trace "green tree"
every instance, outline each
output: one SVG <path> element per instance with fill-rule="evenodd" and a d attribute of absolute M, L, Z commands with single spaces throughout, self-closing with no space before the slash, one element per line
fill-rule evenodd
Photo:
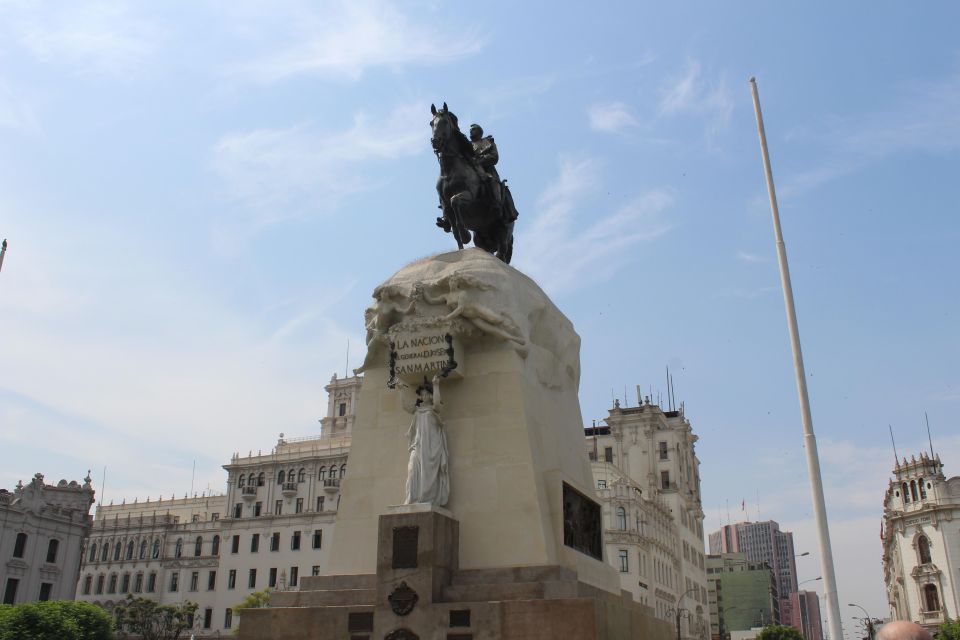
<path fill-rule="evenodd" d="M 196 603 L 188 602 L 178 605 L 162 605 L 150 599 L 128 595 L 126 601 L 117 607 L 116 613 L 119 624 L 122 629 L 138 636 L 143 640 L 177 640 L 183 633 L 191 628 L 192 619 L 198 607 Z"/>
<path fill-rule="evenodd" d="M 242 611 L 249 609 L 262 608 L 268 606 L 271 590 L 269 587 L 259 591 L 253 592 L 247 596 L 238 604 L 232 608 L 234 617 L 239 617 Z M 236 620 L 233 632 L 235 635 L 239 634 L 239 620 Z"/>
<path fill-rule="evenodd" d="M 804 640 L 802 634 L 796 629 L 792 627 L 780 625 L 768 625 L 763 628 L 757 636 L 757 640 Z"/>
<path fill-rule="evenodd" d="M 88 603 L 69 601 L 47 601 L 0 607 L 0 640 L 114 640 L 113 621 L 108 613 L 96 606 Z"/>
<path fill-rule="evenodd" d="M 935 640 L 960 640 L 960 619 L 956 619 L 952 620 L 948 619 L 946 621 L 940 624 L 934 635 Z"/>

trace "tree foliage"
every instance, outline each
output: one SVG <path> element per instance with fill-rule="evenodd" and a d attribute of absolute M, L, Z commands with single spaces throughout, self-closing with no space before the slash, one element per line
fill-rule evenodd
<path fill-rule="evenodd" d="M 268 606 L 271 590 L 269 587 L 259 591 L 253 592 L 245 597 L 239 604 L 235 605 L 232 609 L 234 616 L 239 616 L 241 612 L 247 609 L 251 609 L 260 608 Z M 234 629 L 235 634 L 239 634 L 239 625 L 237 624 Z"/>
<path fill-rule="evenodd" d="M 755 640 L 804 640 L 802 634 L 796 629 L 792 627 L 780 625 L 768 625 L 762 629 Z"/>
<path fill-rule="evenodd" d="M 960 640 L 960 618 L 952 620 L 948 619 L 944 622 L 940 624 L 934 635 L 935 640 Z"/>
<path fill-rule="evenodd" d="M 0 640 L 114 640 L 113 621 L 108 613 L 96 606 L 88 603 L 69 601 L 46 601 L 15 605 L 0 605 Z"/>
<path fill-rule="evenodd" d="M 138 636 L 143 640 L 177 640 L 183 632 L 191 628 L 192 619 L 198 607 L 196 603 L 188 602 L 178 605 L 162 605 L 150 599 L 128 595 L 126 601 L 117 607 L 117 618 L 122 629 Z"/>

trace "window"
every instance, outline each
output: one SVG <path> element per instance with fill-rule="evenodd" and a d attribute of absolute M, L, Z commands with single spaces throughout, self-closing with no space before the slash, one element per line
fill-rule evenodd
<path fill-rule="evenodd" d="M 216 584 L 216 578 L 217 572 L 214 570 L 210 570 L 208 573 L 207 590 L 210 591 L 215 590 Z"/>
<path fill-rule="evenodd" d="M 212 512 L 210 515 L 210 520 L 211 522 L 215 522 L 219 520 L 219 513 L 217 512 Z"/>
<path fill-rule="evenodd" d="M 322 547 L 322 543 L 323 529 L 318 529 L 313 532 L 312 541 L 312 549 L 319 549 Z"/>
<path fill-rule="evenodd" d="M 325 466 L 321 466 L 318 472 L 318 481 L 322 481 L 325 477 L 326 473 L 326 468 Z"/>
<path fill-rule="evenodd" d="M 199 571 L 193 571 L 191 574 L 190 586 L 189 590 L 192 592 L 198 591 L 199 585 Z"/>
<path fill-rule="evenodd" d="M 341 478 L 345 477 L 346 463 L 345 463 L 341 465 L 340 470 L 340 476 Z"/>
<path fill-rule="evenodd" d="M 341 417 L 345 416 L 346 412 L 346 403 L 342 401 L 339 405 L 338 410 L 338 416 Z"/>
<path fill-rule="evenodd" d="M 275 532 L 271 534 L 270 543 L 270 551 L 278 551 L 280 543 L 280 532 Z"/>
<path fill-rule="evenodd" d="M 240 536 L 238 535 L 233 535 L 231 545 L 231 553 L 235 554 L 239 552 Z"/>
<path fill-rule="evenodd" d="M 50 600 L 51 593 L 52 589 L 52 583 L 45 582 L 41 583 L 38 601 L 46 601 Z"/>
<path fill-rule="evenodd" d="M 141 593 L 143 589 L 143 579 L 144 577 L 142 573 L 138 573 L 135 577 L 134 582 L 134 587 L 133 591 L 136 593 Z"/>
<path fill-rule="evenodd" d="M 910 488 L 911 498 L 915 503 L 918 499 L 916 481 L 912 480 L 910 483 Z"/>
<path fill-rule="evenodd" d="M 337 467 L 332 465 L 329 470 L 328 474 L 328 478 L 331 479 L 336 479 L 337 477 L 337 473 L 338 469 Z"/>
<path fill-rule="evenodd" d="M 910 500 L 909 497 L 908 486 L 906 482 L 903 482 L 901 486 L 904 504 L 909 504 Z"/>
<path fill-rule="evenodd" d="M 183 542 L 182 538 L 178 538 L 175 545 L 175 558 L 181 558 L 183 549 Z"/>
<path fill-rule="evenodd" d="M 234 589 L 236 585 L 236 579 L 237 571 L 233 569 L 228 572 L 228 582 L 227 589 Z"/>
<path fill-rule="evenodd" d="M 121 582 L 120 593 L 130 593 L 130 573 L 125 573 L 122 577 Z"/>
<path fill-rule="evenodd" d="M 242 516 L 242 504 L 237 502 L 234 506 L 233 515 L 234 518 L 241 518 Z"/>
<path fill-rule="evenodd" d="M 205 629 L 210 629 L 212 625 L 212 620 L 213 610 L 210 608 L 206 608 L 204 612 L 203 627 Z"/>
<path fill-rule="evenodd" d="M 297 483 L 301 483 L 305 482 L 305 470 L 306 469 L 302 468 L 298 471 L 297 478 Z"/>
<path fill-rule="evenodd" d="M 620 572 L 625 573 L 629 572 L 629 568 L 628 551 L 622 549 L 618 551 L 619 557 L 619 568 Z"/>
<path fill-rule="evenodd" d="M 661 471 L 660 476 L 661 474 L 661 488 L 665 490 L 670 489 L 670 475 L 669 471 Z"/>
<path fill-rule="evenodd" d="M 148 593 L 153 593 L 156 589 L 157 573 L 153 572 L 148 575 L 147 584 L 147 589 L 146 589 Z"/>
<path fill-rule="evenodd" d="M 291 538 L 291 550 L 299 550 L 301 546 L 301 531 L 294 531 Z"/>
<path fill-rule="evenodd" d="M 133 540 L 130 540 L 127 545 L 125 556 L 125 560 L 132 560 L 134 555 L 135 549 L 135 544 Z"/>
<path fill-rule="evenodd" d="M 940 606 L 937 588 L 934 584 L 926 584 L 923 588 L 924 610 L 928 612 L 940 612 Z"/>
<path fill-rule="evenodd" d="M 295 513 L 302 513 L 303 511 L 304 499 L 302 498 L 296 498 L 295 507 Z"/>
<path fill-rule="evenodd" d="M 320 512 L 324 510 L 324 501 L 325 497 L 323 496 L 318 496 L 316 500 L 316 505 L 317 503 L 316 510 L 318 512 Z"/>
<path fill-rule="evenodd" d="M 160 540 L 155 540 L 153 544 L 152 559 L 158 559 L 160 555 Z"/>
<path fill-rule="evenodd" d="M 102 574 L 97 577 L 95 593 L 99 595 L 103 593 L 104 590 L 105 576 Z"/>
<path fill-rule="evenodd" d="M 261 501 L 257 501 L 254 506 L 254 516 L 258 518 L 261 514 L 262 510 L 262 503 Z"/>
<path fill-rule="evenodd" d="M 94 543 L 90 546 L 88 558 L 88 562 L 94 562 L 96 559 L 97 545 L 98 544 Z"/>
<path fill-rule="evenodd" d="M 319 576 L 320 574 L 320 566 L 316 565 L 313 565 L 311 571 L 311 575 L 314 576 Z"/>
<path fill-rule="evenodd" d="M 613 447 L 605 447 L 604 452 L 604 461 L 608 463 L 613 463 Z"/>
<path fill-rule="evenodd" d="M 607 487 L 607 481 L 604 479 L 599 479 L 597 482 L 597 488 L 600 489 L 606 489 Z"/>
<path fill-rule="evenodd" d="M 277 582 L 277 568 L 270 568 L 269 573 L 268 586 L 275 589 Z"/>
<path fill-rule="evenodd" d="M 257 477 L 257 486 L 264 486 L 265 484 L 265 473 L 261 471 Z"/>
<path fill-rule="evenodd" d="M 174 592 L 178 591 L 179 585 L 179 572 L 174 572 L 171 574 L 169 591 Z"/>
<path fill-rule="evenodd" d="M 232 627 L 232 620 L 233 614 L 232 609 L 228 608 L 225 610 L 224 623 L 224 628 L 229 629 Z"/>
<path fill-rule="evenodd" d="M 110 574 L 108 585 L 107 593 L 111 594 L 116 593 L 118 578 L 117 574 Z"/>
<path fill-rule="evenodd" d="M 200 536 L 198 536 L 195 541 L 194 556 L 196 557 L 202 555 L 203 538 Z"/>
<path fill-rule="evenodd" d="M 255 589 L 256 583 L 257 570 L 255 568 L 249 570 L 248 579 L 248 588 Z"/>
<path fill-rule="evenodd" d="M 917 546 L 920 562 L 920 564 L 928 564 L 932 562 L 929 541 L 926 536 L 921 535 L 918 540 Z M 932 608 L 927 610 L 933 610 Z"/>
<path fill-rule="evenodd" d="M 245 486 L 246 482 L 246 478 L 245 474 L 241 474 L 239 477 L 237 486 L 241 488 Z"/>
<path fill-rule="evenodd" d="M 91 593 L 92 585 L 92 575 L 86 575 L 83 582 L 82 593 L 84 595 L 88 595 Z"/>
<path fill-rule="evenodd" d="M 121 542 L 116 542 L 114 546 L 113 561 L 119 561 L 121 556 L 122 547 Z"/>
<path fill-rule="evenodd" d="M 294 566 L 290 568 L 290 573 L 289 586 L 293 587 L 297 586 L 298 580 L 298 567 Z"/>
<path fill-rule="evenodd" d="M 101 549 L 101 561 L 104 562 L 109 559 L 109 542 L 103 544 L 103 546 Z"/>
<path fill-rule="evenodd" d="M 48 543 L 48 547 L 47 551 L 46 560 L 47 563 L 55 563 L 57 559 L 59 545 L 59 541 L 55 539 L 51 539 Z M 131 557 L 132 555 L 132 547 L 131 549 Z"/>
<path fill-rule="evenodd" d="M 279 471 L 277 480 L 278 484 L 283 484 L 285 480 L 285 473 L 282 469 L 281 471 Z"/>
<path fill-rule="evenodd" d="M 141 542 L 139 549 L 139 559 L 145 559 L 147 555 L 147 549 L 148 545 L 146 540 Z"/>
<path fill-rule="evenodd" d="M 619 530 L 624 531 L 627 529 L 627 523 L 626 512 L 624 507 L 617 507 L 616 511 L 617 527 Z"/>
<path fill-rule="evenodd" d="M 259 537 L 260 537 L 259 533 L 254 533 L 251 537 L 251 544 L 250 549 L 251 553 L 258 552 L 259 548 Z"/>
<path fill-rule="evenodd" d="M 927 496 L 924 484 L 924 479 L 920 478 L 918 481 L 919 493 L 921 500 L 925 500 Z"/>
<path fill-rule="evenodd" d="M 19 580 L 14 578 L 8 578 L 4 592 L 3 604 L 14 604 L 15 602 L 17 589 L 19 584 Z"/>
<path fill-rule="evenodd" d="M 280 500 L 276 500 L 275 505 L 275 514 L 277 515 L 281 515 L 282 513 L 282 509 L 283 501 L 281 498 Z"/>
<path fill-rule="evenodd" d="M 659 458 L 661 460 L 668 460 L 668 445 L 666 441 L 658 442 Z"/>
<path fill-rule="evenodd" d="M 13 558 L 23 558 L 25 553 L 25 549 L 27 540 L 27 533 L 18 533 L 16 537 L 13 553 Z"/>
<path fill-rule="evenodd" d="M 220 546 L 220 535 L 215 535 L 212 541 L 211 554 L 214 556 L 219 556 Z"/>

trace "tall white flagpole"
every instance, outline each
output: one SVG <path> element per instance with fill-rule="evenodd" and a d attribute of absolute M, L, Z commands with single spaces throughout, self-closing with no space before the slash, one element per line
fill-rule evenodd
<path fill-rule="evenodd" d="M 800 404 L 807 464 L 810 481 L 816 529 L 819 540 L 821 566 L 831 640 L 841 640 L 843 636 L 837 587 L 816 440 L 813 429 L 791 282 L 767 146 L 756 81 L 751 77 L 750 82 L 773 221 L 777 253 L 792 349 L 796 381 Z"/>

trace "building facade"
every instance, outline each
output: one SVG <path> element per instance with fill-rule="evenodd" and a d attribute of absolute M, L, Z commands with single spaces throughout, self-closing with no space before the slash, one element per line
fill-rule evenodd
<path fill-rule="evenodd" d="M 239 623 L 232 609 L 249 594 L 264 589 L 296 589 L 302 576 L 323 574 L 327 565 L 329 544 L 340 495 L 340 480 L 346 475 L 355 397 L 363 378 L 334 379 L 325 387 L 329 398 L 327 416 L 321 419 L 321 434 L 315 437 L 285 438 L 282 433 L 275 447 L 268 453 L 235 454 L 224 468 L 227 473 L 226 492 L 216 495 L 100 506 L 84 552 L 77 598 L 111 609 L 131 594 L 169 604 L 192 602 L 199 604 L 193 625 L 196 638 L 229 634 Z"/>
<path fill-rule="evenodd" d="M 799 630 L 806 640 L 823 640 L 822 620 L 818 594 L 813 591 L 799 590 L 791 595 L 791 610 L 792 618 L 790 625 Z"/>
<path fill-rule="evenodd" d="M 711 631 L 713 640 L 726 640 L 734 631 L 747 631 L 773 623 L 778 624 L 782 621 L 779 606 L 780 600 L 774 573 L 766 562 L 751 562 L 744 553 L 709 554 L 706 559 Z"/>
<path fill-rule="evenodd" d="M 778 607 L 779 619 L 788 625 L 793 618 L 791 597 L 798 589 L 794 546 L 792 533 L 781 531 L 777 522 L 769 520 L 754 522 L 743 522 L 722 526 L 721 529 L 709 535 L 709 549 L 711 554 L 732 553 L 743 553 L 753 564 L 766 563 L 774 573 L 779 600 Z"/>
<path fill-rule="evenodd" d="M 27 486 L 19 483 L 13 492 L 0 489 L 0 583 L 3 587 L 3 604 L 12 604 L 48 600 L 74 600 L 83 543 L 91 525 L 89 510 L 95 499 L 89 472 L 82 485 L 75 481 L 60 480 L 56 485 L 47 485 L 42 474 L 37 473 Z"/>
<path fill-rule="evenodd" d="M 945 478 L 939 456 L 922 454 L 909 460 L 897 461 L 885 495 L 882 532 L 884 577 L 892 620 L 909 620 L 932 629 L 947 619 L 956 619 L 960 614 L 960 525 L 960 477 Z"/>
<path fill-rule="evenodd" d="M 657 617 L 676 623 L 679 618 L 682 638 L 701 639 L 708 637 L 709 628 L 699 469 L 695 448 L 697 438 L 682 411 L 665 411 L 648 399 L 637 407 L 623 407 L 616 400 L 603 425 L 586 428 L 586 445 L 603 514 L 605 552 L 610 563 L 620 572 L 622 588 L 632 593 L 636 600 L 651 607 Z"/>

